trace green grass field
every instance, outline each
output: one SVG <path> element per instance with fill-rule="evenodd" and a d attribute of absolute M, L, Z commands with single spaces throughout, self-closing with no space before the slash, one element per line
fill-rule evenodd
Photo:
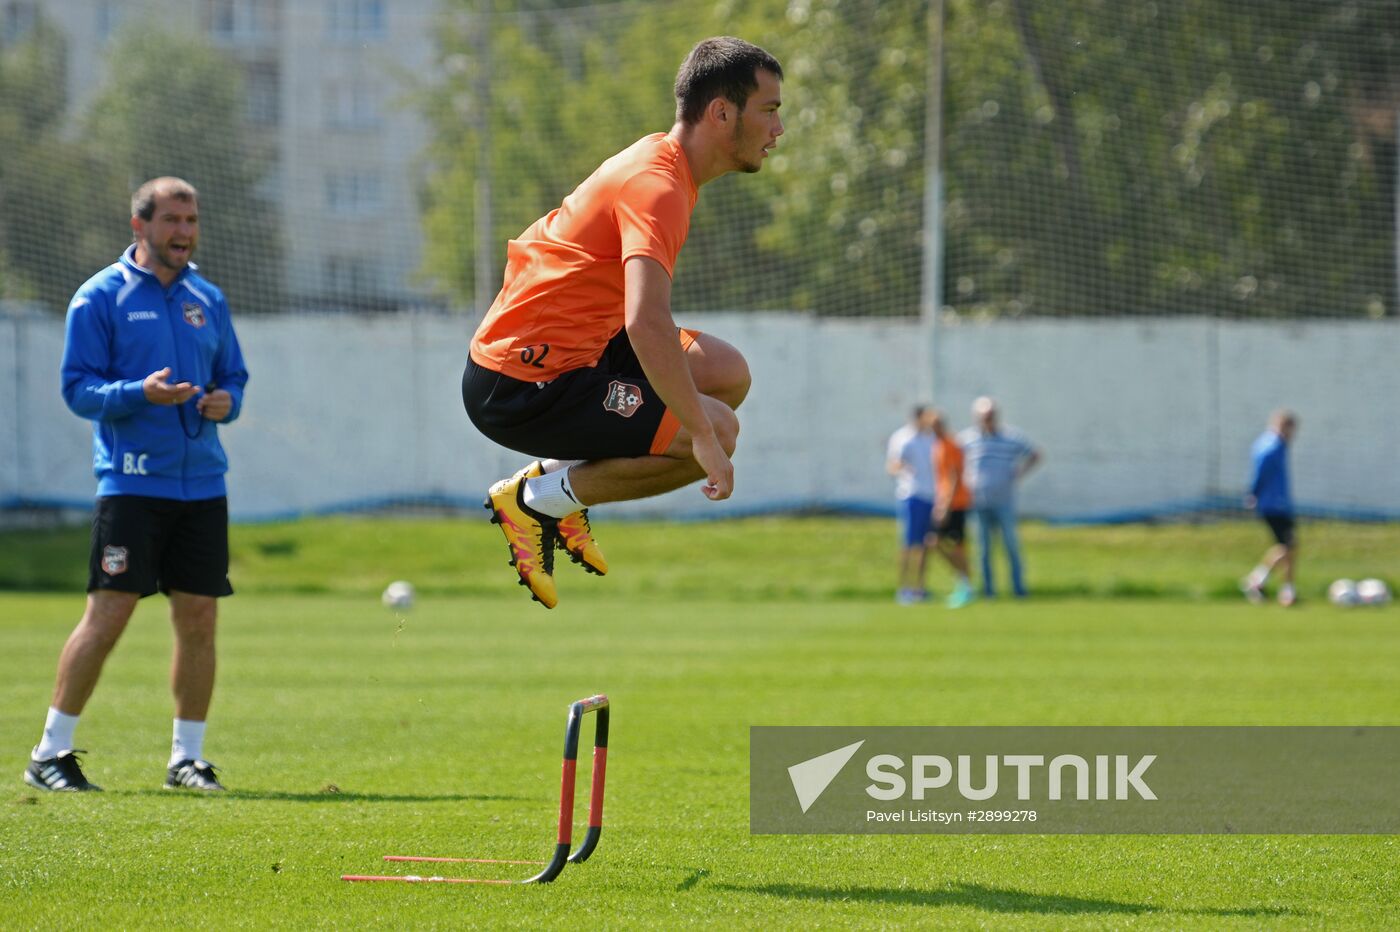
<path fill-rule="evenodd" d="M 206 749 L 233 791 L 213 799 L 160 791 L 169 739 L 168 627 L 162 598 L 147 599 L 113 657 L 77 735 L 102 794 L 37 795 L 18 780 L 47 704 L 55 658 L 82 605 L 83 531 L 0 534 L 0 788 L 0 897 L 0 928 L 84 927 L 357 928 L 613 926 L 1111 928 L 1400 926 L 1400 841 L 1392 836 L 751 836 L 748 831 L 748 727 L 755 724 L 1400 724 L 1400 608 L 1337 610 L 1321 597 L 1329 579 L 1344 575 L 1400 579 L 1400 527 L 1305 524 L 1301 607 L 1246 606 L 1232 587 L 1265 542 L 1255 524 L 1157 528 L 1026 529 L 1034 599 L 979 603 L 959 612 L 891 604 L 892 528 L 872 520 L 779 519 L 683 526 L 602 523 L 598 533 L 614 573 L 601 581 L 560 565 L 561 607 L 546 613 L 512 584 L 496 531 L 478 520 L 341 520 L 234 528 L 236 597 L 223 603 L 219 681 Z M 599 690 L 613 697 L 606 828 L 596 856 L 547 887 L 342 884 L 340 873 L 384 873 L 383 853 L 543 859 L 552 849 L 565 704 Z M 419 606 L 401 618 L 378 605 L 378 591 L 394 577 L 418 584 Z M 514 873 L 443 865 L 442 874 L 521 877 Z"/>

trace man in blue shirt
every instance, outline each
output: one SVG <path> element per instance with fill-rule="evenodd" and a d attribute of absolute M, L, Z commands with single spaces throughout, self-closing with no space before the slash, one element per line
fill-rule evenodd
<path fill-rule="evenodd" d="M 983 594 L 990 598 L 995 595 L 991 556 L 994 537 L 999 534 L 1007 553 L 1014 593 L 1019 598 L 1027 595 L 1018 538 L 1015 496 L 1017 483 L 1040 462 L 1041 454 L 1015 428 L 1003 428 L 999 423 L 999 412 L 993 399 L 983 396 L 974 401 L 972 410 L 975 426 L 962 433 L 958 438 L 965 456 L 965 479 L 973 498 L 972 509 L 978 520 Z"/>
<path fill-rule="evenodd" d="M 198 193 L 178 177 L 161 177 L 143 184 L 132 197 L 133 245 L 116 261 L 78 289 L 68 309 L 61 390 L 71 411 L 93 422 L 94 471 L 99 480 L 91 546 L 86 610 L 61 652 L 53 698 L 41 739 L 24 774 L 25 782 L 38 789 L 72 791 L 100 789 L 85 778 L 73 747 L 73 732 L 109 655 L 140 599 L 161 590 L 168 595 L 175 636 L 172 683 L 175 701 L 174 738 L 164 786 L 171 789 L 222 790 L 212 766 L 203 759 L 204 728 L 214 683 L 217 598 L 233 593 L 228 580 L 226 461 L 216 425 L 238 417 L 248 376 L 224 295 L 189 263 L 199 239 Z"/>
<path fill-rule="evenodd" d="M 1249 601 L 1257 604 L 1263 601 L 1263 588 L 1274 568 L 1281 568 L 1285 580 L 1278 593 L 1279 604 L 1288 607 L 1296 603 L 1295 575 L 1297 552 L 1294 509 L 1289 481 L 1287 452 L 1298 426 L 1297 416 L 1291 410 L 1281 409 L 1271 415 L 1268 429 L 1254 442 L 1251 453 L 1253 471 L 1245 506 L 1254 508 L 1269 528 L 1276 542 L 1264 555 L 1259 564 L 1241 582 L 1241 590 Z"/>

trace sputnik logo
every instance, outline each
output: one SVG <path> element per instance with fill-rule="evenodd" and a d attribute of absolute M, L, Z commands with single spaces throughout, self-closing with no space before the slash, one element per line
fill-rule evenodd
<path fill-rule="evenodd" d="M 808 811 L 864 743 L 863 740 L 790 766 L 788 772 L 803 813 Z"/>

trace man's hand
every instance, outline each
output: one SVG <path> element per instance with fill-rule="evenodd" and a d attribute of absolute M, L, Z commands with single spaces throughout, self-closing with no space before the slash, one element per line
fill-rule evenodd
<path fill-rule="evenodd" d="M 712 501 L 719 501 L 729 498 L 733 490 L 733 467 L 730 458 L 712 433 L 709 437 L 692 439 L 692 454 L 696 461 L 706 473 L 706 481 L 701 491 Z"/>
<path fill-rule="evenodd" d="M 1016 472 L 1016 480 L 1020 480 L 1040 463 L 1042 457 L 1039 449 L 1033 449 L 1024 459 L 1021 463 Z"/>
<path fill-rule="evenodd" d="M 167 380 L 171 374 L 171 369 L 166 367 L 148 375 L 143 382 L 143 391 L 146 398 L 151 404 L 166 405 L 182 404 L 200 392 L 201 388 L 188 382 L 182 382 L 172 385 Z"/>
<path fill-rule="evenodd" d="M 207 393 L 197 401 L 196 407 L 201 416 L 209 420 L 217 422 L 224 420 L 230 413 L 233 405 L 230 393 L 222 389 L 216 389 Z"/>

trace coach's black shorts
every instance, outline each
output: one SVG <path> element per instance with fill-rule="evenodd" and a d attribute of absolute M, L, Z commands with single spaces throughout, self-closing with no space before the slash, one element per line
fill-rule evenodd
<path fill-rule="evenodd" d="M 1295 542 L 1295 520 L 1293 516 L 1280 514 L 1263 514 L 1262 518 L 1270 529 L 1277 543 L 1287 547 L 1292 547 Z"/>
<path fill-rule="evenodd" d="M 658 455 L 668 448 L 680 427 L 678 419 L 667 409 L 646 378 L 624 329 L 609 342 L 596 366 L 564 372 L 544 383 L 521 381 L 486 368 L 469 359 L 462 380 L 463 401 L 471 422 L 487 437 L 500 445 L 532 456 L 572 460 L 583 460 Z M 689 346 L 698 334 L 683 329 L 679 334 L 683 349 Z"/>
<path fill-rule="evenodd" d="M 229 562 L 227 501 L 225 497 L 188 501 L 141 496 L 123 495 L 98 498 L 93 518 L 88 591 L 103 589 L 136 593 L 143 597 L 173 590 L 214 598 L 233 594 L 227 575 Z"/>
<path fill-rule="evenodd" d="M 944 517 L 943 521 L 939 523 L 935 529 L 936 536 L 940 539 L 946 539 L 956 544 L 964 543 L 966 533 L 966 520 L 967 514 L 966 510 L 950 510 Z"/>

